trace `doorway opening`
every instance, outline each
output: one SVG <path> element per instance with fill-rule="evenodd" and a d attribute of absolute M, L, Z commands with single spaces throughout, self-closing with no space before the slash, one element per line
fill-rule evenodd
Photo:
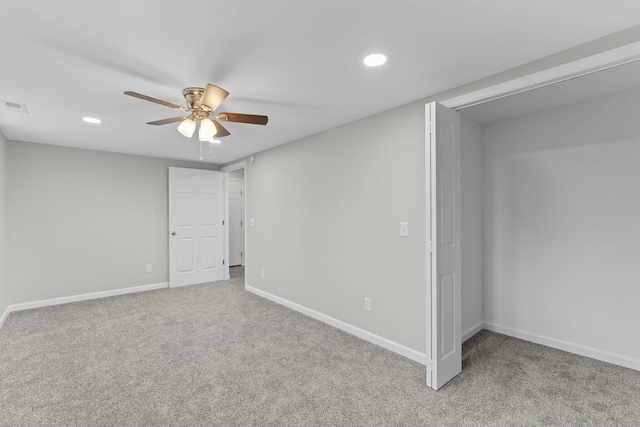
<path fill-rule="evenodd" d="M 455 108 L 461 113 L 463 185 L 462 189 L 463 267 L 463 315 L 468 319 L 461 335 L 469 336 L 480 328 L 634 369 L 640 369 L 640 345 L 630 345 L 626 339 L 614 339 L 610 331 L 615 330 L 618 338 L 632 335 L 639 316 L 628 305 L 637 290 L 630 285 L 639 272 L 631 254 L 638 253 L 640 233 L 637 223 L 640 207 L 634 195 L 639 177 L 640 132 L 636 115 L 640 105 L 639 61 L 631 61 L 594 72 L 486 102 Z M 593 241 L 607 251 L 593 251 Z M 606 304 L 601 298 L 606 283 Z"/>
<path fill-rule="evenodd" d="M 246 222 L 245 207 L 246 193 L 245 189 L 246 185 L 246 166 L 244 161 L 221 169 L 225 173 L 226 221 L 229 227 L 226 227 L 226 257 L 229 261 L 228 266 L 227 280 L 234 285 L 244 288 L 245 284 L 245 273 L 246 245 L 245 230 Z"/>
<path fill-rule="evenodd" d="M 637 228 L 630 217 L 637 217 L 637 204 L 629 203 L 630 183 L 637 182 L 637 131 L 633 114 L 638 110 L 637 68 L 640 63 L 640 42 L 443 101 L 438 108 L 449 113 L 460 113 L 461 159 L 461 223 L 463 238 L 461 277 L 464 284 L 458 290 L 455 280 L 451 280 L 453 292 L 464 289 L 460 306 L 464 319 L 458 324 L 446 312 L 448 298 L 437 273 L 427 283 L 427 305 L 431 310 L 427 317 L 427 382 L 438 384 L 454 376 L 448 374 L 440 381 L 442 349 L 448 348 L 440 338 L 453 338 L 456 350 L 464 340 L 482 328 L 631 367 L 637 365 L 637 350 L 607 340 L 607 334 L 590 333 L 588 339 L 582 336 L 584 325 L 595 320 L 594 313 L 604 312 L 599 294 L 601 283 L 610 281 L 607 275 L 614 270 L 621 283 L 628 283 L 634 275 L 632 262 L 623 263 L 630 253 L 637 253 L 636 238 L 630 237 Z M 632 299 L 629 288 L 616 283 L 616 295 L 626 295 L 597 326 L 612 325 L 624 302 Z M 441 144 L 436 137 L 443 128 L 427 118 L 427 143 Z M 440 245 L 428 241 L 428 251 L 435 271 Z M 588 251 L 593 240 L 610 249 L 605 253 Z M 427 175 L 427 188 L 445 176 L 439 169 L 435 176 Z M 434 203 L 442 205 L 432 211 L 432 218 L 444 214 L 446 205 L 436 198 Z M 614 328 L 620 330 L 635 322 L 617 322 Z M 572 306 L 570 323 L 561 317 Z M 462 367 L 456 358 L 454 374 Z M 603 262 L 610 262 L 610 269 L 602 269 Z M 613 344 L 619 351 L 611 358 Z M 446 228 L 436 228 L 437 237 Z M 635 351 L 634 361 L 628 356 Z M 599 348 L 593 346 L 600 339 Z"/>
<path fill-rule="evenodd" d="M 243 198 L 244 192 L 244 169 L 241 169 L 227 174 L 228 196 L 227 200 L 229 211 L 228 229 L 229 237 L 229 268 L 244 267 L 244 202 Z"/>

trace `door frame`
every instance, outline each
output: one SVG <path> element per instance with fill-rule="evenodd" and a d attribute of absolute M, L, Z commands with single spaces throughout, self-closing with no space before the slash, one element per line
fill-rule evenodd
<path fill-rule="evenodd" d="M 441 105 L 456 111 L 532 90 L 628 64 L 640 61 L 640 41 L 625 45 L 569 62 L 537 72 L 453 97 L 438 101 Z M 435 337 L 430 333 L 431 328 L 439 326 L 431 324 L 431 306 L 432 284 L 430 260 L 426 259 L 427 273 L 425 286 L 427 318 L 426 320 L 427 340 L 426 368 L 431 369 L 429 351 L 432 346 L 430 340 Z M 432 178 L 430 172 L 431 164 L 430 156 L 425 156 L 426 188 L 430 190 Z M 425 147 L 429 154 L 430 130 L 425 124 Z M 430 258 L 431 242 L 428 237 L 425 241 L 427 249 L 427 254 Z M 427 216 L 426 221 L 427 231 L 431 225 L 431 218 Z M 431 209 L 428 204 L 427 213 Z M 425 102 L 425 107 L 431 102 Z M 430 203 L 429 196 L 426 203 Z M 463 284 L 465 278 L 461 278 Z"/>
<path fill-rule="evenodd" d="M 243 222 L 245 229 L 247 222 L 247 191 L 248 173 L 246 161 L 241 161 L 221 168 L 220 171 L 224 173 L 224 191 L 225 203 L 224 212 L 225 224 L 229 224 L 229 197 L 228 174 L 237 170 L 244 169 L 243 200 Z M 229 260 L 229 227 L 225 227 L 225 242 L 224 253 L 225 259 Z M 243 228 L 243 251 L 244 249 L 243 265 L 246 265 L 247 259 L 247 233 Z M 226 262 L 224 272 L 225 280 L 230 280 L 229 263 Z M 246 274 L 245 276 L 245 286 L 246 284 Z"/>

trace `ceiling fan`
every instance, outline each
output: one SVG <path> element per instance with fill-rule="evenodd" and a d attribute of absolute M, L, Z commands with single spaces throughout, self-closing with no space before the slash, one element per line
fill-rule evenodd
<path fill-rule="evenodd" d="M 194 133 L 198 122 L 200 123 L 199 136 L 199 141 L 214 141 L 214 139 L 231 135 L 218 121 L 266 125 L 269 117 L 261 115 L 254 115 L 224 112 L 213 113 L 230 93 L 225 90 L 212 84 L 207 84 L 206 88 L 191 87 L 183 89 L 183 95 L 186 101 L 187 107 L 180 106 L 175 104 L 130 91 L 125 91 L 124 94 L 186 112 L 191 113 L 187 116 L 179 116 L 146 123 L 152 125 L 161 125 L 178 122 L 182 122 L 178 127 L 178 132 L 187 137 L 191 137 Z"/>

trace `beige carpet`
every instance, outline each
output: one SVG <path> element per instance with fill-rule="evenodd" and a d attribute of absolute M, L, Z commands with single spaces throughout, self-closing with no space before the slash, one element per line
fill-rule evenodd
<path fill-rule="evenodd" d="M 464 372 L 437 393 L 425 387 L 423 366 L 249 293 L 226 281 L 213 284 L 160 290 L 13 313 L 0 331 L 0 425 L 15 426 L 237 426 L 300 426 L 545 425 L 640 425 L 640 372 L 626 369 L 485 331 L 464 344 Z"/>

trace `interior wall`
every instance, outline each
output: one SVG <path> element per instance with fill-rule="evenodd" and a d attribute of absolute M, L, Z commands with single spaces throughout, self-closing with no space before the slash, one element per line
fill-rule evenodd
<path fill-rule="evenodd" d="M 138 156 L 11 141 L 9 145 L 8 190 L 9 250 L 9 302 L 13 304 L 144 285 L 168 282 L 168 166 L 217 169 L 202 163 L 176 161 Z M 153 264 L 153 271 L 146 274 L 146 264 Z"/>
<path fill-rule="evenodd" d="M 255 218 L 255 226 L 247 226 L 247 256 L 245 273 L 248 285 L 301 305 L 421 352 L 425 352 L 425 257 L 425 160 L 424 103 L 420 109 L 411 104 L 256 154 L 254 163 L 247 162 L 247 218 Z M 402 220 L 409 222 L 409 237 L 399 237 L 399 224 Z M 364 311 L 364 297 L 372 298 L 372 312 Z"/>
<path fill-rule="evenodd" d="M 462 244 L 461 253 L 462 265 L 461 278 L 462 298 L 462 330 L 464 336 L 476 332 L 481 328 L 483 320 L 482 253 L 482 142 L 481 126 L 461 114 L 461 222 Z"/>
<path fill-rule="evenodd" d="M 8 209 L 7 186 L 8 176 L 7 172 L 8 162 L 8 152 L 9 142 L 0 131 L 0 318 L 3 314 L 9 305 L 8 287 L 7 240 L 7 219 Z"/>
<path fill-rule="evenodd" d="M 254 155 L 255 163 L 247 162 L 247 219 L 255 218 L 256 225 L 247 227 L 247 251 L 246 276 L 248 285 L 319 312 L 420 352 L 426 351 L 426 270 L 426 218 L 424 102 L 407 105 Z M 463 331 L 478 326 L 482 322 L 481 226 L 481 165 L 480 128 L 474 123 L 463 118 L 462 131 L 469 135 L 462 148 L 462 228 L 466 236 L 463 243 Z M 409 221 L 409 237 L 399 237 L 399 221 Z M 364 311 L 364 297 L 372 298 L 372 312 Z"/>
<path fill-rule="evenodd" d="M 484 317 L 488 323 L 529 338 L 541 338 L 634 361 L 640 367 L 640 342 L 636 339 L 640 316 L 638 308 L 640 267 L 637 257 L 640 252 L 640 198 L 637 191 L 640 178 L 640 91 L 635 91 L 483 126 L 484 214 Z"/>

